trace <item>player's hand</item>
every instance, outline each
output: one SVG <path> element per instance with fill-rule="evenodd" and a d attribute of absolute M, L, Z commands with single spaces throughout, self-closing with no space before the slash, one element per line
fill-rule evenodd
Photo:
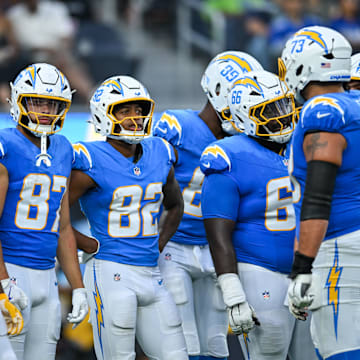
<path fill-rule="evenodd" d="M 233 333 L 238 335 L 240 334 L 249 332 L 256 325 L 260 325 L 260 324 L 252 307 L 248 303 L 238 274 L 234 273 L 225 273 L 218 276 L 218 280 L 223 296 L 224 302 L 227 308 L 229 319 L 229 323 Z"/>
<path fill-rule="evenodd" d="M 0 310 L 3 316 L 7 326 L 7 333 L 10 335 L 18 335 L 22 331 L 24 323 L 22 315 L 18 308 L 13 304 L 9 300 L 5 293 L 0 293 Z"/>
<path fill-rule="evenodd" d="M 310 289 L 312 281 L 312 274 L 298 274 L 291 282 L 289 286 L 287 296 L 288 296 L 289 310 L 296 318 L 305 321 L 308 315 L 306 311 L 312 303 L 314 299 L 314 294 L 310 293 Z"/>
<path fill-rule="evenodd" d="M 74 329 L 74 328 L 80 324 L 87 314 L 88 312 L 87 293 L 85 288 L 78 288 L 73 290 L 72 297 L 72 312 L 68 314 L 67 319 L 69 322 L 74 324 L 72 328 Z"/>
<path fill-rule="evenodd" d="M 14 304 L 21 310 L 25 309 L 27 307 L 28 303 L 28 298 L 27 296 L 21 288 L 16 285 L 8 278 L 6 279 L 1 280 L 1 284 L 4 292 L 7 296 L 9 300 L 12 304 Z"/>
<path fill-rule="evenodd" d="M 245 333 L 247 333 L 253 329 L 256 325 L 260 325 L 260 323 L 256 316 L 254 309 L 245 301 L 245 302 L 235 305 L 227 309 L 229 318 L 229 324 L 232 331 L 235 335 L 239 335 Z"/>

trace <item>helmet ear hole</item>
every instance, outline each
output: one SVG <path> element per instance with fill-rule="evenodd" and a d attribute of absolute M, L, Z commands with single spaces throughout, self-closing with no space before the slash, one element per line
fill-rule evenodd
<path fill-rule="evenodd" d="M 296 76 L 302 75 L 301 74 L 303 69 L 303 65 L 300 65 L 296 70 Z"/>
<path fill-rule="evenodd" d="M 220 94 L 221 87 L 220 83 L 217 83 L 215 90 L 216 95 L 219 96 Z"/>

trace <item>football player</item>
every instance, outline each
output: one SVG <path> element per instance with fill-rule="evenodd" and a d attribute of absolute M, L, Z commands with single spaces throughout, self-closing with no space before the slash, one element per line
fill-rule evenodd
<path fill-rule="evenodd" d="M 55 269 L 56 256 L 73 290 L 73 309 L 68 319 L 76 325 L 86 316 L 88 310 L 85 290 L 83 284 L 76 252 L 76 243 L 69 219 L 68 186 L 73 159 L 73 151 L 71 145 L 65 137 L 54 133 L 62 128 L 66 114 L 70 106 L 72 94 L 68 81 L 58 69 L 48 64 L 40 63 L 32 65 L 21 71 L 11 86 L 11 113 L 17 124 L 16 128 L 0 130 L 0 236 L 3 254 L 0 258 L 0 278 L 2 287 L 11 302 L 18 306 L 22 312 L 24 320 L 24 327 L 20 334 L 15 334 L 9 338 L 18 359 L 55 359 L 56 345 L 60 335 L 61 317 L 60 304 Z"/>
<path fill-rule="evenodd" d="M 338 32 L 329 28 L 316 26 L 302 28 L 289 39 L 282 53 L 279 73 L 300 103 L 304 103 L 294 134 L 290 167 L 293 190 L 300 195 L 299 201 L 294 203 L 297 225 L 298 250 L 295 255 L 290 276 L 292 280 L 288 290 L 289 308 L 296 318 L 305 319 L 307 308 L 312 309 L 311 330 L 313 341 L 323 359 L 360 359 L 360 333 L 356 330 L 360 320 L 360 270 L 358 263 L 360 252 L 360 163 L 359 159 L 360 145 L 360 97 L 357 91 L 344 92 L 344 83 L 350 81 L 352 48 L 348 41 Z"/>
<path fill-rule="evenodd" d="M 94 94 L 90 102 L 92 121 L 96 132 L 106 137 L 105 141 L 98 141 L 74 144 L 76 159 L 70 187 L 70 204 L 80 198 L 80 205 L 90 224 L 92 238 L 76 232 L 79 248 L 95 256 L 86 262 L 85 283 L 90 295 L 91 320 L 97 359 L 135 359 L 135 336 L 147 356 L 151 359 L 186 360 L 187 356 L 185 340 L 181 328 L 181 321 L 172 297 L 165 287 L 158 267 L 159 243 L 165 244 L 175 231 L 183 213 L 183 203 L 180 190 L 174 176 L 173 166 L 175 155 L 170 145 L 162 139 L 149 137 L 154 103 L 145 87 L 134 78 L 127 76 L 115 76 L 104 81 Z M 164 211 L 159 221 L 161 206 Z"/>
<path fill-rule="evenodd" d="M 177 162 L 175 166 L 175 176 L 181 188 L 184 201 L 184 214 L 179 228 L 161 253 L 159 263 L 166 285 L 172 294 L 180 311 L 188 352 L 192 359 L 202 359 L 225 359 L 228 355 L 226 338 L 228 327 L 227 316 L 221 293 L 216 281 L 216 276 L 207 241 L 203 222 L 200 199 L 202 183 L 204 176 L 200 169 L 200 156 L 205 147 L 214 141 L 239 131 L 231 120 L 227 97 L 232 84 L 246 72 L 263 68 L 256 59 L 243 52 L 228 51 L 219 54 L 209 63 L 202 77 L 201 85 L 207 97 L 207 103 L 201 111 L 189 110 L 169 110 L 164 112 L 153 128 L 153 135 L 164 138 L 172 144 L 177 156 Z"/>
<path fill-rule="evenodd" d="M 296 111 L 293 97 L 286 95 L 287 88 L 276 75 L 263 70 L 247 73 L 234 84 L 228 98 L 232 119 L 236 127 L 243 129 L 243 133 L 213 143 L 206 148 L 201 157 L 201 169 L 205 174 L 201 199 L 205 227 L 217 275 L 229 316 L 230 326 L 235 334 L 244 334 L 239 336 L 244 358 L 256 360 L 286 360 L 288 352 L 290 359 L 317 359 L 311 340 L 309 327 L 291 317 L 285 305 L 286 296 L 293 253 L 295 230 L 295 216 L 292 204 L 293 195 L 287 170 L 288 157 L 285 151 L 294 129 Z M 294 194 L 295 201 L 298 194 Z"/>
<path fill-rule="evenodd" d="M 351 56 L 351 79 L 349 83 L 348 84 L 348 88 L 354 90 L 360 90 L 360 53 L 358 53 Z"/>

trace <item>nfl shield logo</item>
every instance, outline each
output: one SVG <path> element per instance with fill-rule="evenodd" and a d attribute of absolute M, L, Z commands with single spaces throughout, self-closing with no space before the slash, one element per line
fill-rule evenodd
<path fill-rule="evenodd" d="M 135 167 L 134 170 L 134 174 L 138 176 L 141 174 L 140 168 L 139 167 Z"/>
<path fill-rule="evenodd" d="M 168 261 L 171 260 L 171 254 L 170 253 L 166 253 L 164 257 L 164 259 Z"/>
<path fill-rule="evenodd" d="M 121 277 L 119 273 L 115 273 L 114 276 L 114 281 L 120 281 Z"/>
<path fill-rule="evenodd" d="M 271 299 L 270 298 L 270 294 L 269 291 L 267 291 L 265 290 L 262 294 L 264 299 L 267 300 Z"/>

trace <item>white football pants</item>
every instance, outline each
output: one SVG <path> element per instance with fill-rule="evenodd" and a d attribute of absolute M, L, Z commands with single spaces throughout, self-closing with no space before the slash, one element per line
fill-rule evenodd
<path fill-rule="evenodd" d="M 58 293 L 58 289 L 55 268 L 47 270 L 38 270 L 24 267 L 8 263 L 5 264 L 10 277 L 15 279 L 16 283 L 25 293 L 28 297 L 29 301 L 28 305 L 22 312 L 24 323 L 24 327 L 20 335 L 10 337 L 10 341 L 18 360 L 48 360 L 55 359 L 56 346 L 60 336 L 61 322 L 61 308 Z"/>
<path fill-rule="evenodd" d="M 0 310 L 0 360 L 17 360 L 14 352 L 12 348 L 9 340 L 7 334 L 7 327 L 4 319 Z"/>
<path fill-rule="evenodd" d="M 311 333 L 315 345 L 324 359 L 334 355 L 348 352 L 360 349 L 360 230 L 331 240 L 324 241 L 321 245 L 319 251 L 313 264 L 313 286 L 316 295 L 311 307 L 313 314 L 311 326 Z M 357 356 L 348 358 L 358 358 L 358 353 Z"/>
<path fill-rule="evenodd" d="M 171 241 L 165 246 L 159 258 L 159 266 L 164 278 L 166 286 L 171 293 L 179 310 L 189 355 L 194 356 L 199 355 L 223 358 L 229 356 L 227 344 L 228 317 L 220 288 L 217 283 L 215 271 L 208 244 L 204 246 L 179 244 Z"/>
<path fill-rule="evenodd" d="M 185 341 L 182 331 L 180 318 L 173 299 L 165 287 L 158 267 L 150 267 L 136 266 L 112 262 L 93 258 L 86 263 L 85 277 L 85 285 L 88 291 L 88 298 L 91 311 L 90 316 L 93 331 L 96 356 L 100 360 L 135 360 L 135 336 L 145 354 L 152 360 L 188 360 Z"/>
<path fill-rule="evenodd" d="M 261 325 L 256 327 L 244 336 L 238 336 L 245 359 L 250 360 L 286 360 L 287 354 L 290 360 L 314 360 L 318 359 L 310 335 L 310 323 L 309 319 L 304 322 L 296 319 L 289 311 L 287 305 L 287 291 L 290 280 L 287 275 L 271 271 L 262 267 L 250 264 L 242 263 L 238 263 L 238 270 L 240 277 L 248 302 L 254 309 Z"/>

